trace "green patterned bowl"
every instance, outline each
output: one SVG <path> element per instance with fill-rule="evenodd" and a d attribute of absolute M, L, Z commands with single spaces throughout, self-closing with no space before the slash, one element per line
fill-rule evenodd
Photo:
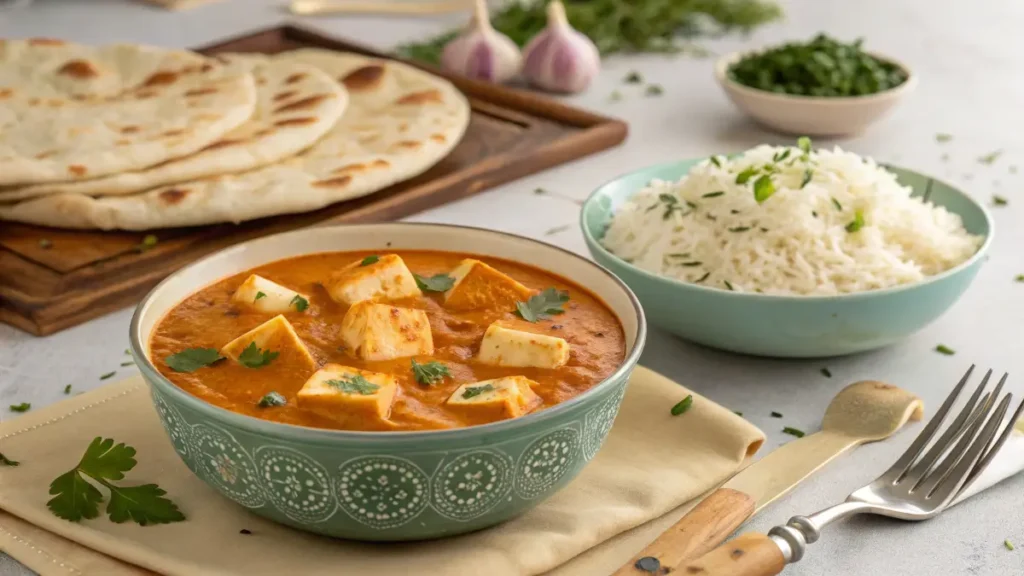
<path fill-rule="evenodd" d="M 704 158 L 661 164 L 629 173 L 601 186 L 586 200 L 580 216 L 584 238 L 595 260 L 624 280 L 635 291 L 652 323 L 687 340 L 723 350 L 770 357 L 825 357 L 856 353 L 892 344 L 914 333 L 938 318 L 963 294 L 975 276 L 993 239 L 993 223 L 985 208 L 960 191 L 944 183 L 906 169 L 889 166 L 901 183 L 912 187 L 915 193 L 961 216 L 968 232 L 986 237 L 984 243 L 971 259 L 952 269 L 918 283 L 894 288 L 835 296 L 781 296 L 732 292 L 674 280 L 649 273 L 613 255 L 599 243 L 616 208 L 654 179 L 675 181 Z"/>
<path fill-rule="evenodd" d="M 137 308 L 130 329 L 130 347 L 151 390 L 156 410 L 179 457 L 201 479 L 228 498 L 262 516 L 296 528 L 330 536 L 369 541 L 418 540 L 459 534 L 491 526 L 525 512 L 569 483 L 596 454 L 609 431 L 644 343 L 646 326 L 641 306 L 629 288 L 611 273 L 583 257 L 534 240 L 476 228 L 423 224 L 378 224 L 317 228 L 272 236 L 231 247 L 184 268 L 156 287 Z M 207 403 L 178 388 L 158 373 L 149 354 L 148 341 L 153 329 L 166 312 L 191 293 L 222 278 L 276 260 L 311 253 L 344 250 L 370 250 L 386 248 L 469 252 L 503 258 L 550 270 L 590 289 L 612 309 L 624 326 L 627 348 L 626 359 L 614 374 L 585 393 L 549 409 L 520 418 L 470 428 L 424 432 L 344 432 L 280 424 L 237 414 Z"/>

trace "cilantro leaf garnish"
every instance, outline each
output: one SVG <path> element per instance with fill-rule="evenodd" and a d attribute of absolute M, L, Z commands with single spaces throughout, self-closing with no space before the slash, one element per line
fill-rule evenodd
<path fill-rule="evenodd" d="M 296 294 L 290 302 L 289 305 L 295 307 L 298 312 L 304 312 L 309 306 L 309 301 L 301 295 Z"/>
<path fill-rule="evenodd" d="M 417 382 L 426 385 L 433 385 L 438 383 L 447 377 L 451 377 L 451 373 L 446 365 L 435 361 L 431 361 L 424 364 L 419 364 L 414 358 L 411 362 L 412 371 Z"/>
<path fill-rule="evenodd" d="M 782 432 L 791 435 L 798 438 L 801 438 L 805 436 L 805 432 L 796 428 L 786 426 L 788 427 L 783 428 Z"/>
<path fill-rule="evenodd" d="M 287 399 L 282 395 L 275 391 L 271 391 L 262 397 L 257 404 L 258 407 L 263 408 L 281 406 L 285 405 L 287 403 Z"/>
<path fill-rule="evenodd" d="M 992 195 L 993 205 L 998 206 L 1004 206 L 1008 204 L 1008 200 L 1004 197 L 996 194 Z"/>
<path fill-rule="evenodd" d="M 836 210 L 841 211 L 843 210 L 842 205 L 834 197 L 830 199 L 832 200 L 831 201 Z"/>
<path fill-rule="evenodd" d="M 639 84 L 643 82 L 643 77 L 639 72 L 635 71 L 631 71 L 623 78 L 623 82 L 627 84 Z"/>
<path fill-rule="evenodd" d="M 486 384 L 478 386 L 465 388 L 462 395 L 462 398 L 469 399 L 482 394 L 488 392 L 495 390 L 494 386 L 490 384 Z"/>
<path fill-rule="evenodd" d="M 238 361 L 241 364 L 249 368 L 260 368 L 269 364 L 279 356 L 279 352 L 272 352 L 268 350 L 260 350 L 254 340 L 239 354 Z"/>
<path fill-rule="evenodd" d="M 31 403 L 24 402 L 19 404 L 9 406 L 9 409 L 14 412 L 23 413 L 28 411 L 31 407 Z"/>
<path fill-rule="evenodd" d="M 552 287 L 538 294 L 531 297 L 525 302 L 516 302 L 516 313 L 525 320 L 531 322 L 537 322 L 538 320 L 547 319 L 550 315 L 554 315 L 564 313 L 563 304 L 569 300 L 569 295 L 567 291 L 560 291 Z"/>
<path fill-rule="evenodd" d="M 847 224 L 845 228 L 847 232 L 852 233 L 859 231 L 865 224 L 864 218 L 862 212 L 858 210 L 855 214 L 854 220 Z"/>
<path fill-rule="evenodd" d="M 16 467 L 20 465 L 20 462 L 9 459 L 4 454 L 0 453 L 0 465 L 8 466 L 12 467 Z"/>
<path fill-rule="evenodd" d="M 813 177 L 813 171 L 809 169 L 806 169 L 802 178 L 801 184 L 800 185 L 800 189 L 802 189 L 809 183 L 810 183 Z"/>
<path fill-rule="evenodd" d="M 364 376 L 358 375 L 352 375 L 344 376 L 338 379 L 331 379 L 324 382 L 328 385 L 338 389 L 344 393 L 350 394 L 367 395 L 373 395 L 380 387 L 379 385 L 369 382 Z"/>
<path fill-rule="evenodd" d="M 749 167 L 738 174 L 734 183 L 742 185 L 747 183 L 753 176 L 757 174 L 758 170 L 756 167 Z"/>
<path fill-rule="evenodd" d="M 721 168 L 721 163 L 717 156 L 712 156 L 708 159 L 713 165 L 719 168 Z"/>
<path fill-rule="evenodd" d="M 671 415 L 676 416 L 680 415 L 688 411 L 691 407 L 693 402 L 693 398 L 692 394 L 685 397 L 685 398 L 676 404 L 671 408 Z"/>
<path fill-rule="evenodd" d="M 776 189 L 769 174 L 764 174 L 757 179 L 754 183 L 754 195 L 755 199 L 759 204 L 762 203 L 775 193 Z"/>
<path fill-rule="evenodd" d="M 371 265 L 379 261 L 380 260 L 379 256 L 375 255 L 371 255 L 366 257 L 361 261 L 360 266 L 364 266 L 363 267 Z"/>
<path fill-rule="evenodd" d="M 100 380 L 105 380 L 110 378 L 116 375 L 116 371 L 112 371 L 104 374 L 99 377 Z"/>
<path fill-rule="evenodd" d="M 73 385 L 69 384 L 67 385 L 66 385 L 63 391 L 63 392 L 65 395 L 69 395 L 71 391 Z"/>
<path fill-rule="evenodd" d="M 132 520 L 140 525 L 159 524 L 183 521 L 185 517 L 171 500 L 163 497 L 166 493 L 155 484 L 125 487 L 115 485 L 110 482 L 122 480 L 125 474 L 136 466 L 135 449 L 124 444 L 114 444 L 114 440 L 97 437 L 91 442 L 82 458 L 75 468 L 57 477 L 50 485 L 49 494 L 55 496 L 46 503 L 52 513 L 61 518 L 74 522 L 97 517 L 99 513 L 99 505 L 103 500 L 103 494 L 88 479 L 110 490 L 110 498 L 106 510 L 110 520 L 116 523 Z"/>
<path fill-rule="evenodd" d="M 203 367 L 208 366 L 225 358 L 215 349 L 211 348 L 190 348 L 169 356 L 164 359 L 166 365 L 177 372 L 182 372 L 191 373 Z"/>
<path fill-rule="evenodd" d="M 456 279 L 443 273 L 429 277 L 425 277 L 414 273 L 413 276 L 417 285 L 422 291 L 431 292 L 445 292 L 451 289 L 454 285 Z"/>
<path fill-rule="evenodd" d="M 254 301 L 255 302 L 267 296 L 264 292 L 260 291 L 259 290 L 255 296 Z"/>
<path fill-rule="evenodd" d="M 954 355 L 955 351 L 949 347 L 942 344 L 940 344 L 935 347 L 935 351 L 945 355 Z"/>
<path fill-rule="evenodd" d="M 725 194 L 725 192 L 723 191 L 714 191 L 716 192 L 711 192 L 703 194 L 701 198 L 712 198 L 721 196 Z"/>

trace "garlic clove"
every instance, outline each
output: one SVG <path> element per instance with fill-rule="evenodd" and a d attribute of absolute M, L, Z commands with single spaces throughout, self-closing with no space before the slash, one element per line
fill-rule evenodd
<path fill-rule="evenodd" d="M 600 56 L 597 47 L 588 37 L 572 28 L 566 17 L 564 6 L 559 0 L 552 0 L 547 6 L 548 26 L 530 41 L 524 51 L 523 75 L 535 86 L 552 92 L 575 93 L 585 90 L 600 71 Z"/>
<path fill-rule="evenodd" d="M 519 73 L 522 57 L 518 46 L 507 36 L 495 30 L 490 23 L 485 0 L 476 0 L 474 16 L 464 32 L 445 45 L 441 58 L 441 65 L 443 69 L 472 78 L 500 83 L 508 81 Z"/>

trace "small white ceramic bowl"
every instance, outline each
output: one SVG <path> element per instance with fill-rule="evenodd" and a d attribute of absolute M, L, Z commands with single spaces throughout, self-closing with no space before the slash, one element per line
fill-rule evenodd
<path fill-rule="evenodd" d="M 887 114 L 896 104 L 916 87 L 917 78 L 907 66 L 888 57 L 872 54 L 876 58 L 896 65 L 907 73 L 907 80 L 894 88 L 867 96 L 843 97 L 822 97 L 781 94 L 749 87 L 732 80 L 728 74 L 729 67 L 750 52 L 737 52 L 720 58 L 715 64 L 715 76 L 722 88 L 737 107 L 756 121 L 770 128 L 787 134 L 813 136 L 845 136 L 857 134 Z"/>

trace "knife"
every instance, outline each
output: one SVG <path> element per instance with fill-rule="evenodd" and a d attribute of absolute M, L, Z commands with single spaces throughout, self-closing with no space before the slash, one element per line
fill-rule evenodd
<path fill-rule="evenodd" d="M 788 493 L 802 481 L 842 454 L 863 443 L 883 440 L 897 431 L 909 420 L 920 420 L 923 413 L 921 400 L 916 396 L 893 385 L 875 381 L 863 381 L 849 385 L 837 394 L 826 410 L 821 431 L 787 443 L 741 471 L 702 501 L 692 510 L 616 572 L 612 576 L 635 576 L 661 573 L 661 567 L 674 568 L 686 559 L 701 556 L 721 543 L 748 519 L 769 504 Z"/>

